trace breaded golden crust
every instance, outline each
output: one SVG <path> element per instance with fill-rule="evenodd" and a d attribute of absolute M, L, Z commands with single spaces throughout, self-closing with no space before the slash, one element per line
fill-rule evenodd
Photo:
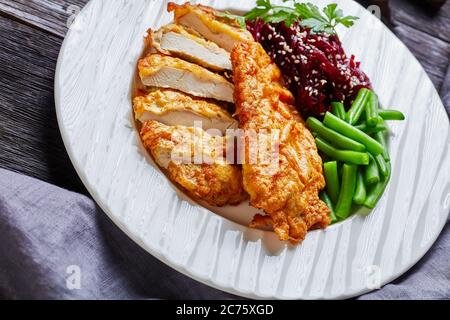
<path fill-rule="evenodd" d="M 290 240 L 295 243 L 301 242 L 305 238 L 307 231 L 313 228 L 324 228 L 331 223 L 330 212 L 326 205 L 319 198 L 318 193 L 325 185 L 322 169 L 322 161 L 319 155 L 312 135 L 305 126 L 304 122 L 294 107 L 294 99 L 292 95 L 283 85 L 280 71 L 259 43 L 239 43 L 231 53 L 235 83 L 235 97 L 237 112 L 240 122 L 240 127 L 245 130 L 255 130 L 256 132 L 280 130 L 279 161 L 277 166 L 261 163 L 252 164 L 244 163 L 243 168 L 244 189 L 250 194 L 251 205 L 262 210 L 270 217 L 274 230 L 281 240 Z M 251 225 L 255 227 L 266 224 L 268 220 L 257 215 Z M 246 143 L 246 154 L 251 153 L 252 144 Z"/>
<path fill-rule="evenodd" d="M 191 4 L 190 2 L 186 2 L 181 5 L 171 2 L 169 2 L 167 8 L 168 12 L 174 12 L 176 22 L 183 16 L 189 13 L 194 12 L 198 15 L 202 17 L 203 22 L 205 23 L 214 30 L 219 31 L 223 31 L 231 33 L 234 33 L 236 38 L 245 41 L 253 41 L 252 35 L 245 29 L 241 28 L 240 24 L 234 19 L 225 18 L 219 14 L 215 9 L 211 7 L 198 4 Z M 223 23 L 223 26 L 219 25 Z M 221 29 L 225 27 L 225 30 Z"/>
<path fill-rule="evenodd" d="M 226 104 L 219 102 L 212 102 L 205 99 L 196 97 L 171 89 L 166 89 L 162 88 L 150 92 L 142 96 L 138 96 L 133 99 L 133 107 L 136 119 L 139 119 L 142 114 L 147 111 L 155 114 L 160 115 L 175 111 L 187 111 L 201 115 L 207 118 L 215 119 L 216 118 L 231 122 L 235 121 L 226 109 Z"/>
<path fill-rule="evenodd" d="M 227 37 L 235 42 L 241 42 L 254 41 L 253 37 L 250 32 L 240 26 L 237 20 L 235 19 L 226 18 L 213 8 L 201 5 L 194 5 L 189 2 L 179 5 L 175 3 L 169 2 L 168 7 L 168 12 L 174 12 L 174 22 L 178 24 L 183 24 L 183 20 L 188 15 L 198 18 L 199 23 L 206 27 L 211 33 L 218 35 L 222 37 Z M 225 43 L 217 43 L 222 47 L 228 51 L 231 51 L 233 45 L 225 45 Z M 204 37 L 208 38 L 204 33 L 203 34 Z M 197 29 L 197 32 L 202 32 Z"/>
<path fill-rule="evenodd" d="M 155 75 L 161 68 L 166 67 L 170 67 L 179 69 L 191 72 L 195 74 L 201 78 L 209 78 L 218 82 L 223 82 L 228 83 L 225 78 L 198 65 L 178 58 L 155 53 L 147 56 L 139 60 L 138 65 L 139 74 L 141 79 L 147 76 Z"/>
<path fill-rule="evenodd" d="M 141 138 L 145 146 L 159 165 L 167 170 L 169 178 L 184 189 L 189 196 L 196 200 L 204 201 L 213 206 L 236 205 L 248 197 L 243 188 L 241 171 L 238 167 L 227 163 L 224 158 L 224 137 L 212 137 L 199 128 L 176 126 L 167 126 L 155 121 L 146 121 L 141 131 Z M 202 153 L 209 156 L 212 160 L 207 163 L 194 164 L 194 148 L 201 148 Z M 180 151 L 187 151 L 188 157 L 187 161 L 176 161 L 171 158 L 172 151 L 178 146 L 182 146 Z M 195 137 L 201 139 L 193 142 Z"/>

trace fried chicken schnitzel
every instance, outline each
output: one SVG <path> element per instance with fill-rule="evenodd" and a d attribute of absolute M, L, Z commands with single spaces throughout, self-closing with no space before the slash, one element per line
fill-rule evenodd
<path fill-rule="evenodd" d="M 322 161 L 319 155 L 312 135 L 305 126 L 304 122 L 294 107 L 294 99 L 292 95 L 283 85 L 281 71 L 271 60 L 260 44 L 255 42 L 237 43 L 231 54 L 234 75 L 235 89 L 236 112 L 240 121 L 240 128 L 244 130 L 253 130 L 258 133 L 280 130 L 278 164 L 275 168 L 266 162 L 248 163 L 243 163 L 243 178 L 244 188 L 250 195 L 251 205 L 264 211 L 268 216 L 256 215 L 252 223 L 252 227 L 270 223 L 280 240 L 289 240 L 295 243 L 301 242 L 305 237 L 308 230 L 315 228 L 325 228 L 331 223 L 330 212 L 327 206 L 319 198 L 318 192 L 326 186 L 322 170 Z M 255 146 L 245 141 L 245 150 L 246 156 L 254 151 Z"/>
<path fill-rule="evenodd" d="M 145 122 L 141 130 L 142 141 L 160 167 L 167 170 L 169 178 L 183 188 L 193 199 L 204 201 L 213 206 L 223 206 L 229 204 L 234 205 L 239 203 L 248 197 L 242 186 L 242 175 L 238 167 L 227 163 L 225 159 L 225 138 L 220 136 L 211 136 L 200 128 L 180 126 L 167 126 L 154 120 L 150 120 Z M 195 157 L 203 157 L 197 163 Z"/>

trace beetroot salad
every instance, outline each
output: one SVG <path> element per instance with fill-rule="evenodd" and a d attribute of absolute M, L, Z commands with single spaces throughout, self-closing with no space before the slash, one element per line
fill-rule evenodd
<path fill-rule="evenodd" d="M 348 57 L 344 51 L 341 41 L 336 34 L 321 33 L 313 32 L 311 28 L 301 26 L 299 22 L 295 22 L 288 27 L 284 22 L 274 23 L 267 23 L 260 19 L 247 21 L 247 28 L 253 35 L 256 41 L 260 42 L 276 64 L 280 67 L 288 87 L 296 99 L 296 106 L 305 118 L 312 116 L 320 118 L 331 108 L 331 102 L 338 101 L 343 102 L 346 108 L 350 108 L 352 102 L 361 88 L 371 89 L 371 83 L 366 74 L 360 70 L 360 63 L 354 61 L 354 56 Z"/>

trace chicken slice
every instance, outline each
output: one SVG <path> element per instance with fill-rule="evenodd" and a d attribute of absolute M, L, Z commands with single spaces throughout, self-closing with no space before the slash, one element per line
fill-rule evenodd
<path fill-rule="evenodd" d="M 236 89 L 235 94 L 236 106 L 241 128 L 245 130 L 253 130 L 261 135 L 263 139 L 268 139 L 268 133 L 279 132 L 278 149 L 276 162 L 260 161 L 253 163 L 244 162 L 243 169 L 244 188 L 250 195 L 251 205 L 264 211 L 269 217 L 255 216 L 252 226 L 264 225 L 270 222 L 278 236 L 282 240 L 291 240 L 294 244 L 304 240 L 307 231 L 313 228 L 324 228 L 331 223 L 330 212 L 325 203 L 320 200 L 318 193 L 325 185 L 322 169 L 322 161 L 319 155 L 312 135 L 305 126 L 303 121 L 293 106 L 294 102 L 292 94 L 283 87 L 280 70 L 271 60 L 259 43 L 239 43 L 231 54 Z M 267 150 L 261 148 L 245 139 L 245 155 L 260 152 L 267 157 Z"/>
<path fill-rule="evenodd" d="M 242 186 L 242 174 L 238 167 L 227 163 L 225 159 L 225 137 L 211 136 L 199 128 L 179 126 L 167 126 L 156 121 L 151 120 L 144 123 L 141 133 L 142 141 L 160 167 L 166 169 L 169 177 L 172 181 L 182 187 L 194 200 L 203 201 L 213 206 L 236 205 L 246 199 L 247 195 Z"/>
<path fill-rule="evenodd" d="M 155 87 L 170 88 L 185 92 L 198 97 L 211 98 L 232 103 L 234 102 L 233 96 L 234 86 L 223 77 L 204 68 L 195 64 L 176 58 L 159 54 L 151 54 L 140 60 L 138 64 L 139 74 L 143 84 L 146 86 Z"/>
<path fill-rule="evenodd" d="M 168 11 L 171 12 L 173 11 L 175 16 L 175 22 L 177 23 L 191 28 L 207 39 L 214 42 L 227 51 L 231 52 L 236 43 L 241 42 L 253 41 L 252 35 L 245 29 L 240 27 L 236 21 L 222 17 L 212 8 L 200 5 L 192 5 L 188 2 L 182 5 L 180 5 L 170 2 L 168 5 Z"/>
<path fill-rule="evenodd" d="M 215 128 L 219 135 L 225 135 L 227 129 L 237 129 L 238 123 L 227 111 L 217 104 L 198 98 L 192 97 L 186 94 L 170 89 L 159 89 L 149 93 L 144 96 L 135 97 L 133 106 L 136 119 L 143 123 L 149 120 L 156 120 L 166 125 L 173 126 L 178 125 L 190 127 L 200 123 L 203 129 L 214 135 L 213 131 Z"/>
<path fill-rule="evenodd" d="M 150 32 L 152 46 L 160 52 L 167 55 L 173 55 L 197 64 L 215 71 L 231 70 L 231 62 L 229 52 L 221 48 L 216 44 L 201 37 L 195 35 L 182 25 L 170 24 L 159 29 L 156 33 Z"/>

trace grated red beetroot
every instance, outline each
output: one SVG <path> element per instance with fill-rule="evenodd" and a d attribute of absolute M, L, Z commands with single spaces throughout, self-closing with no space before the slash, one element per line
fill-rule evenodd
<path fill-rule="evenodd" d="M 297 107 L 304 117 L 314 116 L 320 118 L 331 108 L 331 102 L 342 101 L 347 110 L 361 88 L 372 88 L 368 76 L 360 70 L 360 62 L 355 62 L 353 54 L 349 59 L 345 54 L 342 44 L 337 35 L 320 34 L 314 33 L 308 28 L 301 27 L 298 22 L 288 27 L 283 22 L 269 24 L 260 19 L 247 22 L 247 28 L 253 35 L 256 41 L 260 42 L 272 59 L 280 68 L 284 76 L 286 84 L 295 97 Z"/>

